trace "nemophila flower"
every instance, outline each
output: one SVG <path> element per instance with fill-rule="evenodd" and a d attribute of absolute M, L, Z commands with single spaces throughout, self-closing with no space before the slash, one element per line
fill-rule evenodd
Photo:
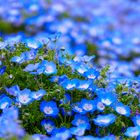
<path fill-rule="evenodd" d="M 9 95 L 17 96 L 20 91 L 20 89 L 18 85 L 15 85 L 9 88 L 6 87 L 5 89 L 7 93 L 11 94 Z"/>
<path fill-rule="evenodd" d="M 23 70 L 23 71 L 30 72 L 36 70 L 38 67 L 39 63 L 35 63 L 37 64 L 28 64 Z"/>
<path fill-rule="evenodd" d="M 28 47 L 31 49 L 39 49 L 44 45 L 42 45 L 40 41 L 39 43 L 39 41 L 32 38 L 28 39 L 26 41 L 27 48 Z"/>
<path fill-rule="evenodd" d="M 38 74 L 42 74 L 43 73 L 47 75 L 56 74 L 57 72 L 56 66 L 54 62 L 50 62 L 46 60 L 43 60 L 39 65 L 37 71 Z"/>
<path fill-rule="evenodd" d="M 96 110 L 96 108 L 95 101 L 93 100 L 82 99 L 81 101 L 81 105 L 82 109 L 86 111 L 87 112 L 92 112 Z"/>
<path fill-rule="evenodd" d="M 98 97 L 101 101 L 103 103 L 107 106 L 109 106 L 113 103 L 116 102 L 117 99 L 115 94 L 114 93 L 106 92 L 100 92 L 102 93 L 98 94 Z"/>
<path fill-rule="evenodd" d="M 114 104 L 113 107 L 118 114 L 123 115 L 129 117 L 131 113 L 130 107 L 126 105 L 124 105 L 124 104 L 120 102 L 121 103 Z"/>
<path fill-rule="evenodd" d="M 136 127 L 128 127 L 124 135 L 128 136 L 129 137 L 133 137 L 131 138 L 135 137 L 135 138 L 140 135 L 140 127 L 138 126 L 134 126 Z"/>
<path fill-rule="evenodd" d="M 41 89 L 37 91 L 32 91 L 30 97 L 36 100 L 40 100 L 46 93 L 46 91 L 42 89 Z"/>
<path fill-rule="evenodd" d="M 1 115 L 0 120 L 0 137 L 3 138 L 7 139 L 11 139 L 11 138 L 16 136 L 18 138 L 22 138 L 25 134 L 25 132 L 20 126 L 17 122 L 18 122 L 17 118 L 18 116 L 18 112 L 17 108 L 13 107 L 5 109 Z"/>
<path fill-rule="evenodd" d="M 2 65 L 2 61 L 0 61 L 0 67 Z"/>
<path fill-rule="evenodd" d="M 23 58 L 25 55 L 25 61 L 31 60 L 35 59 L 37 55 L 37 51 L 32 49 L 33 50 L 27 51 L 22 53 L 21 56 L 23 55 Z"/>
<path fill-rule="evenodd" d="M 11 106 L 13 101 L 11 101 L 13 100 L 4 94 L 3 93 L 0 97 L 0 109 L 2 109 L 2 110 Z"/>
<path fill-rule="evenodd" d="M 23 90 L 19 92 L 16 98 L 17 102 L 18 102 L 24 105 L 27 105 L 33 101 L 33 99 L 31 97 L 31 90 L 26 88 L 26 89 Z"/>
<path fill-rule="evenodd" d="M 6 49 L 7 45 L 8 45 L 7 42 L 0 42 L 0 50 L 5 49 Z"/>
<path fill-rule="evenodd" d="M 49 120 L 43 120 L 42 119 L 41 124 L 44 128 L 48 134 L 51 134 L 54 129 L 55 129 L 55 125 L 53 121 Z"/>
<path fill-rule="evenodd" d="M 137 115 L 133 117 L 132 120 L 135 126 L 140 126 L 140 115 Z"/>
<path fill-rule="evenodd" d="M 76 88 L 77 85 L 79 80 L 78 79 L 74 79 L 70 80 L 71 79 L 68 79 L 64 80 L 61 84 L 62 87 L 67 90 L 74 90 L 72 89 Z"/>
<path fill-rule="evenodd" d="M 94 123 L 99 126 L 102 127 L 106 127 L 115 122 L 116 118 L 117 117 L 113 114 L 110 114 L 106 115 L 98 115 L 96 119 L 93 119 Z"/>
<path fill-rule="evenodd" d="M 22 63 L 25 61 L 25 56 L 16 56 L 12 57 L 10 61 L 13 62 L 21 64 Z"/>
<path fill-rule="evenodd" d="M 83 64 L 80 62 L 76 62 L 72 64 L 72 68 L 77 71 L 81 74 L 84 74 L 84 72 L 88 71 L 89 67 L 85 64 Z"/>
<path fill-rule="evenodd" d="M 72 134 L 76 136 L 83 136 L 85 134 L 86 128 L 87 126 L 84 124 L 81 125 L 77 127 L 74 127 L 70 128 L 71 135 Z"/>
<path fill-rule="evenodd" d="M 59 111 L 59 110 L 56 103 L 53 101 L 45 102 L 47 101 L 42 101 L 40 105 L 40 109 L 46 116 L 50 116 L 54 117 L 58 115 Z"/>
<path fill-rule="evenodd" d="M 88 69 L 85 73 L 84 71 L 84 75 L 83 73 L 84 77 L 86 77 L 86 78 L 94 80 L 95 79 L 99 76 L 100 73 L 94 69 L 92 68 L 90 69 Z"/>
<path fill-rule="evenodd" d="M 89 118 L 87 116 L 79 115 L 81 114 L 76 114 L 74 117 L 74 121 L 73 119 L 71 123 L 75 126 L 79 126 L 84 124 L 86 127 L 86 129 L 90 129 L 90 127 Z"/>
<path fill-rule="evenodd" d="M 82 108 L 81 103 L 82 102 L 77 102 L 73 104 L 72 105 L 72 110 L 77 113 L 82 114 L 86 114 L 86 111 Z"/>
<path fill-rule="evenodd" d="M 69 129 L 68 129 L 64 127 L 60 127 L 62 128 L 58 128 L 53 131 L 53 136 L 55 136 L 56 140 L 58 137 L 58 140 L 62 139 L 60 140 L 66 140 L 72 137 L 72 136 Z"/>
<path fill-rule="evenodd" d="M 4 74 L 6 70 L 6 66 L 4 66 L 0 68 L 0 75 L 3 75 Z"/>
<path fill-rule="evenodd" d="M 87 90 L 92 83 L 92 81 L 90 80 L 79 80 L 78 84 L 77 85 L 77 89 L 82 90 Z"/>
<path fill-rule="evenodd" d="M 96 106 L 97 110 L 102 112 L 103 110 L 104 112 L 105 106 L 101 101 L 100 99 L 96 99 L 95 102 L 96 102 Z"/>

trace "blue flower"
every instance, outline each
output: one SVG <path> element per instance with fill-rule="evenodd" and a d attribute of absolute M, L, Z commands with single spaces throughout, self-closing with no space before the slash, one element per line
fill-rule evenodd
<path fill-rule="evenodd" d="M 77 89 L 82 90 L 87 90 L 92 83 L 92 81 L 88 80 L 79 80 L 77 87 Z"/>
<path fill-rule="evenodd" d="M 133 117 L 132 120 L 135 126 L 140 126 L 140 115 L 137 115 Z"/>
<path fill-rule="evenodd" d="M 47 60 L 43 60 L 41 64 L 39 64 L 37 71 L 38 74 L 42 74 L 43 73 L 47 75 L 56 74 L 57 72 L 56 66 L 54 62 L 48 62 Z"/>
<path fill-rule="evenodd" d="M 54 129 L 55 129 L 55 125 L 53 121 L 49 120 L 43 120 L 42 119 L 41 124 L 44 128 L 48 134 L 51 134 Z"/>
<path fill-rule="evenodd" d="M 83 136 L 85 134 L 86 128 L 87 126 L 84 124 L 81 125 L 77 127 L 74 127 L 70 128 L 71 135 L 72 134 L 78 136 Z"/>
<path fill-rule="evenodd" d="M 0 75 L 3 75 L 4 74 L 6 70 L 6 66 L 4 66 L 0 68 Z"/>
<path fill-rule="evenodd" d="M 23 71 L 30 72 L 36 70 L 38 67 L 39 63 L 35 63 L 37 64 L 28 64 L 23 70 Z"/>
<path fill-rule="evenodd" d="M 17 96 L 20 91 L 20 89 L 18 85 L 15 85 L 9 88 L 6 87 L 5 89 L 10 95 Z"/>
<path fill-rule="evenodd" d="M 121 103 L 114 104 L 113 107 L 118 114 L 123 115 L 129 117 L 131 113 L 130 107 L 126 105 L 124 105 L 124 104 L 120 102 Z"/>
<path fill-rule="evenodd" d="M 87 112 L 92 112 L 96 110 L 95 101 L 93 100 L 82 99 L 81 101 L 81 105 L 82 109 L 86 111 Z"/>
<path fill-rule="evenodd" d="M 31 49 L 39 49 L 44 45 L 42 45 L 40 41 L 39 43 L 39 41 L 32 38 L 26 40 L 27 47 L 29 47 Z"/>
<path fill-rule="evenodd" d="M 32 96 L 30 97 L 36 100 L 40 100 L 46 93 L 46 91 L 42 89 L 41 89 L 37 91 L 32 91 L 30 96 Z"/>
<path fill-rule="evenodd" d="M 94 68 L 90 69 L 87 71 L 83 73 L 85 74 L 83 74 L 86 78 L 94 80 L 95 79 L 99 76 L 100 73 L 94 69 L 92 69 Z"/>
<path fill-rule="evenodd" d="M 40 111 L 41 109 L 42 113 L 43 111 L 46 116 L 50 116 L 54 117 L 58 115 L 59 111 L 59 109 L 57 107 L 56 103 L 53 101 L 45 102 L 47 101 L 42 101 L 40 105 Z"/>
<path fill-rule="evenodd" d="M 125 133 L 126 136 L 131 137 L 136 137 L 140 135 L 140 127 L 138 126 L 134 126 L 136 127 L 128 127 Z"/>
<path fill-rule="evenodd" d="M 102 112 L 103 110 L 104 112 L 105 106 L 101 101 L 100 99 L 96 99 L 96 106 L 97 110 Z"/>
<path fill-rule="evenodd" d="M 61 85 L 62 87 L 67 90 L 74 90 L 72 89 L 76 88 L 77 84 L 79 80 L 77 79 L 73 79 L 71 80 L 67 79 L 65 80 L 61 83 Z"/>
<path fill-rule="evenodd" d="M 81 106 L 81 102 L 77 102 L 77 103 L 72 104 L 72 110 L 77 113 L 82 114 L 86 114 L 86 112 Z"/>
<path fill-rule="evenodd" d="M 106 115 L 98 115 L 96 119 L 93 119 L 94 123 L 99 126 L 102 127 L 106 127 L 115 122 L 116 118 L 117 117 L 113 114 L 110 114 Z"/>
<path fill-rule="evenodd" d="M 113 105 L 111 104 L 114 103 L 117 99 L 115 94 L 108 92 L 102 92 L 98 94 L 98 96 L 102 103 L 103 103 L 107 106 Z"/>
<path fill-rule="evenodd" d="M 69 129 L 68 129 L 64 127 L 60 127 L 62 128 L 58 128 L 53 131 L 53 136 L 55 136 L 55 138 L 51 140 L 57 139 L 58 140 L 62 139 L 63 140 L 67 140 L 72 137 L 72 136 Z"/>
<path fill-rule="evenodd" d="M 16 100 L 18 100 L 16 101 L 24 105 L 27 105 L 33 101 L 33 99 L 31 97 L 31 90 L 29 89 L 25 89 L 21 91 L 18 93 Z"/>
<path fill-rule="evenodd" d="M 86 126 L 86 130 L 87 128 L 89 131 L 90 127 L 89 118 L 87 116 L 79 115 L 81 114 L 76 114 L 74 117 L 74 121 L 73 119 L 71 123 L 75 126 L 79 126 L 84 124 Z"/>
<path fill-rule="evenodd" d="M 13 101 L 11 101 L 13 100 L 4 94 L 3 93 L 0 97 L 0 109 L 2 109 L 2 110 L 11 106 Z"/>

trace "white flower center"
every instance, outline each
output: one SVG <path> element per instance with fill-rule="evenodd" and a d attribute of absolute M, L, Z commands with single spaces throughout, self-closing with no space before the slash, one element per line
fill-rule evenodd
<path fill-rule="evenodd" d="M 93 109 L 93 105 L 91 104 L 86 103 L 86 105 L 85 103 L 83 107 L 84 109 L 85 110 L 89 111 Z"/>
<path fill-rule="evenodd" d="M 73 84 L 68 84 L 66 88 L 69 89 L 73 88 L 75 85 Z"/>
<path fill-rule="evenodd" d="M 139 131 L 136 130 L 132 132 L 131 135 L 132 136 L 134 137 L 139 135 Z"/>
<path fill-rule="evenodd" d="M 49 124 L 45 124 L 44 126 L 46 131 L 47 130 L 49 132 L 51 132 L 53 130 L 53 126 L 52 126 Z"/>
<path fill-rule="evenodd" d="M 84 89 L 86 89 L 90 86 L 87 84 L 82 84 L 84 85 L 80 85 L 79 88 Z"/>
<path fill-rule="evenodd" d="M 46 72 L 53 72 L 53 67 L 51 66 L 47 66 L 46 68 Z"/>
<path fill-rule="evenodd" d="M 80 109 L 78 106 L 73 107 L 78 111 L 81 112 L 83 111 L 81 107 Z"/>
<path fill-rule="evenodd" d="M 108 99 L 102 99 L 102 102 L 106 105 L 110 105 L 112 102 Z"/>
<path fill-rule="evenodd" d="M 28 95 L 24 94 L 25 95 L 20 95 L 19 97 L 19 101 L 22 103 L 27 103 L 30 99 Z"/>
<path fill-rule="evenodd" d="M 9 102 L 5 102 L 1 105 L 1 109 L 5 109 L 7 107 L 8 103 Z"/>
<path fill-rule="evenodd" d="M 76 124 L 78 125 L 83 124 L 85 124 L 85 121 L 80 119 L 78 119 Z"/>
<path fill-rule="evenodd" d="M 50 107 L 45 107 L 44 110 L 45 113 L 48 114 L 52 114 L 53 113 L 53 109 Z"/>
<path fill-rule="evenodd" d="M 116 110 L 117 112 L 123 115 L 127 114 L 126 113 L 126 110 L 125 109 L 121 107 L 117 107 Z"/>
<path fill-rule="evenodd" d="M 103 123 L 105 124 L 110 122 L 110 120 L 108 119 L 102 119 L 98 120 L 98 122 Z"/>
<path fill-rule="evenodd" d="M 105 108 L 105 107 L 102 102 L 98 102 L 97 104 L 97 108 L 100 108 L 98 109 L 104 110 Z"/>

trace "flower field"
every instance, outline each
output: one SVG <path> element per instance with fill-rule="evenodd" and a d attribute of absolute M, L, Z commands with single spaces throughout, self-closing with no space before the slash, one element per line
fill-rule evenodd
<path fill-rule="evenodd" d="M 16 0 L 0 0 L 0 140 L 140 140 L 140 19 L 140 0 L 45 0 L 32 0 L 28 1 Z"/>

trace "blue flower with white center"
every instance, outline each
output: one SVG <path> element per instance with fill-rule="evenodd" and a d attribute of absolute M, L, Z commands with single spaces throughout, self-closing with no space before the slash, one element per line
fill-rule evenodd
<path fill-rule="evenodd" d="M 76 114 L 74 117 L 74 121 L 73 119 L 71 123 L 75 126 L 79 126 L 84 124 L 86 127 L 86 129 L 90 130 L 88 129 L 90 129 L 89 118 L 87 116 L 83 116 L 79 114 Z"/>
<path fill-rule="evenodd" d="M 32 91 L 31 94 L 31 98 L 35 99 L 36 100 L 40 100 L 46 93 L 46 91 L 42 89 L 41 89 L 37 91 Z"/>
<path fill-rule="evenodd" d="M 50 116 L 54 117 L 58 115 L 59 111 L 59 110 L 56 103 L 53 101 L 45 102 L 47 101 L 42 101 L 40 105 L 40 109 L 46 116 Z"/>
<path fill-rule="evenodd" d="M 21 56 L 25 57 L 25 61 L 31 60 L 35 59 L 37 55 L 37 51 L 35 50 L 31 50 L 29 51 L 24 52 L 19 56 Z"/>
<path fill-rule="evenodd" d="M 105 106 L 101 101 L 102 100 L 98 99 L 96 101 L 96 106 L 97 110 L 102 112 L 103 110 L 104 112 Z"/>
<path fill-rule="evenodd" d="M 140 115 L 137 115 L 133 117 L 132 120 L 135 126 L 140 126 Z"/>
<path fill-rule="evenodd" d="M 22 70 L 28 72 L 29 72 L 33 71 L 37 69 L 39 65 L 39 63 L 35 63 L 37 64 L 29 64 Z"/>
<path fill-rule="evenodd" d="M 140 127 L 138 126 L 134 126 L 136 127 L 128 127 L 125 133 L 125 135 L 132 138 L 135 137 L 135 138 L 140 135 Z"/>
<path fill-rule="evenodd" d="M 53 131 L 53 135 L 55 136 L 55 139 L 61 140 L 59 139 L 63 140 L 66 140 L 72 137 L 72 136 L 69 129 L 68 129 L 64 127 L 60 127 L 62 128 L 58 128 Z M 52 140 L 53 140 L 53 139 L 52 138 Z"/>
<path fill-rule="evenodd" d="M 39 64 L 37 71 L 38 74 L 42 74 L 43 73 L 47 75 L 56 74 L 57 72 L 56 66 L 54 62 L 48 62 L 47 60 L 43 60 L 41 64 Z"/>
<path fill-rule="evenodd" d="M 89 79 L 93 79 L 92 80 L 96 79 L 99 75 L 100 73 L 94 69 L 92 69 L 94 68 L 90 69 L 83 74 L 84 76 L 85 77 Z"/>
<path fill-rule="evenodd" d="M 130 107 L 126 105 L 122 104 L 124 103 L 119 102 L 119 103 L 113 105 L 113 107 L 118 114 L 123 115 L 127 117 L 129 117 L 131 113 Z"/>
<path fill-rule="evenodd" d="M 102 103 L 106 105 L 107 106 L 113 105 L 111 104 L 115 102 L 116 102 L 117 99 L 115 94 L 107 92 L 103 92 L 99 94 L 98 95 L 98 96 Z"/>
<path fill-rule="evenodd" d="M 20 89 L 18 85 L 15 85 L 9 88 L 6 87 L 5 89 L 7 93 L 8 92 L 10 95 L 17 96 L 20 91 Z"/>
<path fill-rule="evenodd" d="M 25 61 L 25 56 L 23 55 L 21 56 L 16 56 L 12 57 L 10 61 L 13 62 L 21 64 L 22 63 Z"/>
<path fill-rule="evenodd" d="M 2 110 L 6 108 L 9 108 L 12 104 L 12 99 L 7 96 L 3 94 L 0 96 L 0 109 L 2 109 Z"/>
<path fill-rule="evenodd" d="M 42 45 L 40 41 L 39 43 L 39 41 L 32 38 L 26 40 L 27 47 L 28 47 L 32 49 L 39 49 L 44 45 Z"/>
<path fill-rule="evenodd" d="M 0 68 L 0 75 L 3 75 L 4 74 L 6 70 L 6 66 L 4 66 Z"/>
<path fill-rule="evenodd" d="M 89 68 L 90 67 L 85 64 L 83 64 L 75 62 L 75 63 L 72 64 L 72 68 L 79 72 L 80 74 L 84 74 L 87 70 L 88 71 Z"/>
<path fill-rule="evenodd" d="M 42 119 L 41 124 L 44 128 L 48 134 L 51 134 L 54 129 L 55 129 L 55 125 L 53 121 L 51 120 L 43 120 Z"/>
<path fill-rule="evenodd" d="M 115 122 L 116 118 L 117 117 L 113 114 L 110 114 L 106 115 L 98 115 L 96 119 L 93 119 L 94 123 L 99 126 L 102 127 L 106 127 Z"/>
<path fill-rule="evenodd" d="M 77 79 L 73 79 L 71 80 L 67 79 L 65 80 L 61 83 L 61 85 L 62 87 L 67 90 L 74 90 L 72 89 L 76 88 L 77 84 L 79 80 Z"/>
<path fill-rule="evenodd" d="M 25 89 L 21 91 L 18 93 L 16 100 L 18 100 L 16 101 L 24 105 L 27 105 L 33 101 L 33 99 L 31 97 L 31 90 L 29 89 Z"/>
<path fill-rule="evenodd" d="M 87 126 L 84 124 L 81 125 L 77 127 L 74 127 L 70 128 L 71 135 L 72 134 L 78 136 L 83 136 L 85 134 L 86 128 Z"/>
<path fill-rule="evenodd" d="M 77 87 L 77 89 L 82 90 L 87 90 L 92 83 L 92 81 L 90 80 L 79 80 Z"/>
<path fill-rule="evenodd" d="M 82 99 L 81 101 L 81 105 L 82 109 L 86 111 L 87 112 L 92 112 L 96 110 L 95 101 L 93 100 Z"/>
<path fill-rule="evenodd" d="M 82 114 L 86 114 L 86 111 L 81 107 L 81 103 L 79 102 L 72 104 L 72 110 L 77 113 Z"/>

